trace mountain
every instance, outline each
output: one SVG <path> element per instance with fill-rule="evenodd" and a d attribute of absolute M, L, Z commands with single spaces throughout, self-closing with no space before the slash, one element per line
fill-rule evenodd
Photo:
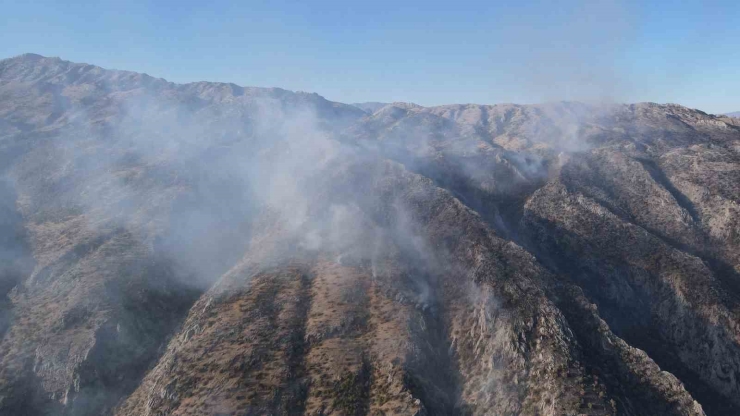
<path fill-rule="evenodd" d="M 217 83 L 175 84 L 145 75 L 28 54 L 0 61 L 0 334 L 0 415 L 157 415 L 356 414 L 462 415 L 505 414 L 576 415 L 740 415 L 740 122 L 672 104 L 591 105 L 567 102 L 536 105 L 454 105 L 429 107 L 397 102 L 369 111 L 311 94 Z"/>
<path fill-rule="evenodd" d="M 734 112 L 730 113 L 726 113 L 725 115 L 731 117 L 740 118 L 740 112 Z"/>
<path fill-rule="evenodd" d="M 350 105 L 352 105 L 363 110 L 364 111 L 371 114 L 383 107 L 384 107 L 389 104 L 386 103 L 374 102 L 366 102 L 362 103 L 354 103 Z"/>

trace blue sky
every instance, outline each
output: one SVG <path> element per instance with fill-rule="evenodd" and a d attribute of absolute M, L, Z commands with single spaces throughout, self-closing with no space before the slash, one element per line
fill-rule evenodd
<path fill-rule="evenodd" d="M 128 69 L 179 82 L 206 80 L 316 92 L 335 101 L 408 101 L 426 105 L 453 103 L 528 103 L 558 100 L 593 100 L 674 102 L 715 113 L 740 111 L 740 1 L 632 1 L 622 0 L 501 2 L 493 1 L 373 1 L 170 1 L 0 1 L 0 58 L 31 52 L 118 69 Z"/>

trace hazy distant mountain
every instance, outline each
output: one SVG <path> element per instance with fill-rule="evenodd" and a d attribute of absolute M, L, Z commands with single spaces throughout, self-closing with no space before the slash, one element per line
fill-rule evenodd
<path fill-rule="evenodd" d="M 0 63 L 0 415 L 260 415 L 264 414 L 553 415 L 728 415 L 740 413 L 740 123 L 676 105 L 646 103 L 598 107 L 579 103 L 421 106 L 402 103 L 378 105 L 371 111 L 327 100 L 319 95 L 205 82 L 180 85 L 143 75 L 25 54 Z"/>
<path fill-rule="evenodd" d="M 371 114 L 378 110 L 379 109 L 387 105 L 387 103 L 373 102 L 366 102 L 362 103 L 356 103 L 350 104 L 361 109 L 366 112 L 370 113 Z"/>
<path fill-rule="evenodd" d="M 740 118 L 740 111 L 737 112 L 727 113 L 725 115 L 732 117 Z"/>

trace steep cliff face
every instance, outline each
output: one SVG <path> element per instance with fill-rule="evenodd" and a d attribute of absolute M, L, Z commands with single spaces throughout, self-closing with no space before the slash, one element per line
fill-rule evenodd
<path fill-rule="evenodd" d="M 39 415 L 466 414 L 724 415 L 740 410 L 740 308 L 740 127 L 730 119 L 672 105 L 643 104 L 597 107 L 575 103 L 539 105 L 455 105 L 427 108 L 405 103 L 373 104 L 371 111 L 328 101 L 318 95 L 214 83 L 174 84 L 144 75 L 30 55 L 0 61 L 0 152 L 3 180 L 0 190 L 0 414 Z"/>

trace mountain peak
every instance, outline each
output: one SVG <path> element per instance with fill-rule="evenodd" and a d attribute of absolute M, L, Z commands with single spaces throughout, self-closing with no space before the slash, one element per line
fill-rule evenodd
<path fill-rule="evenodd" d="M 26 53 L 19 55 L 9 59 L 28 60 L 36 61 L 44 59 L 61 59 L 58 57 L 47 57 L 39 54 L 31 53 Z"/>

